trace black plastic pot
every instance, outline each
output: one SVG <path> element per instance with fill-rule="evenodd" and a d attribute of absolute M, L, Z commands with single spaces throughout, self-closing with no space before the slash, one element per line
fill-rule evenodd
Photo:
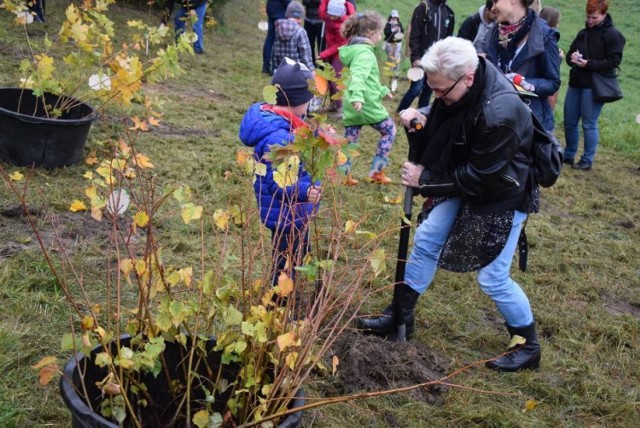
<path fill-rule="evenodd" d="M 75 164 L 81 160 L 91 123 L 95 118 L 95 111 L 90 105 L 71 99 L 73 107 L 64 111 L 58 118 L 46 117 L 45 106 L 55 106 L 60 97 L 46 92 L 43 97 L 36 97 L 31 90 L 16 88 L 0 88 L 0 160 L 19 166 L 34 166 L 50 169 Z"/>
<path fill-rule="evenodd" d="M 108 373 L 107 369 L 94 366 L 95 356 L 103 350 L 102 346 L 95 347 L 88 358 L 81 353 L 77 354 L 68 361 L 64 368 L 62 377 L 60 381 L 60 391 L 64 402 L 71 412 L 72 416 L 72 428 L 118 428 L 119 425 L 101 416 L 99 412 L 99 404 L 103 393 L 97 388 L 96 383 L 102 381 Z M 168 424 L 167 419 L 163 419 L 163 411 L 171 408 L 172 399 L 166 377 L 162 373 L 156 378 L 149 374 L 141 380 L 156 403 L 155 407 L 145 409 L 146 413 L 142 415 L 145 421 L 144 427 L 156 427 Z M 167 342 L 163 357 L 171 371 L 171 378 L 181 380 L 184 384 L 184 378 L 181 364 L 185 359 L 185 348 L 176 343 Z M 216 372 L 220 366 L 221 352 L 212 351 L 216 343 L 214 338 L 206 343 L 207 353 L 207 364 Z M 279 428 L 294 428 L 298 426 L 304 413 L 300 411 L 290 415 L 279 423 Z M 230 393 L 219 395 L 217 400 L 213 405 L 213 410 L 223 413 L 225 409 L 225 403 L 230 397 Z M 234 380 L 238 366 L 224 365 L 221 377 Z M 292 408 L 304 406 L 304 392 L 300 389 L 296 394 L 296 398 L 292 404 Z M 201 388 L 193 388 L 192 393 L 192 400 L 204 400 L 205 396 Z M 129 335 L 121 336 L 121 346 L 129 346 L 131 339 Z M 202 376 L 207 376 L 207 371 L 203 363 L 195 370 Z M 82 397 L 84 387 L 91 402 L 90 408 Z M 117 348 L 114 342 L 112 352 Z"/>

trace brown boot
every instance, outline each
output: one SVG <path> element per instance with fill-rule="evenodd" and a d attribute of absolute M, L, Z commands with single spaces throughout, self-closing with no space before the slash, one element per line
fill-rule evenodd
<path fill-rule="evenodd" d="M 348 186 L 353 186 L 358 185 L 359 181 L 358 180 L 353 178 L 351 174 L 347 174 L 346 178 L 345 179 L 344 184 Z"/>
<path fill-rule="evenodd" d="M 392 179 L 386 176 L 384 172 L 384 170 L 380 171 L 378 171 L 371 174 L 370 178 L 369 178 L 372 183 L 380 184 L 387 185 L 385 184 L 390 184 L 392 183 Z"/>

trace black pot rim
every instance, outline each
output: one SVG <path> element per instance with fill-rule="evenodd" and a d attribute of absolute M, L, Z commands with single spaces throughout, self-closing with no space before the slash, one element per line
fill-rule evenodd
<path fill-rule="evenodd" d="M 66 97 L 78 103 L 78 107 L 83 106 L 91 112 L 87 115 L 78 119 L 69 119 L 47 118 L 29 115 L 21 113 L 1 107 L 0 108 L 0 112 L 21 121 L 28 123 L 45 123 L 51 125 L 62 125 L 66 126 L 73 125 L 83 125 L 94 121 L 97 116 L 95 109 L 89 104 L 72 97 Z M 0 92 L 5 91 L 21 91 L 29 96 L 34 97 L 32 89 L 27 88 L 5 87 L 0 87 Z M 62 96 L 48 92 L 44 92 L 51 96 L 60 98 Z"/>

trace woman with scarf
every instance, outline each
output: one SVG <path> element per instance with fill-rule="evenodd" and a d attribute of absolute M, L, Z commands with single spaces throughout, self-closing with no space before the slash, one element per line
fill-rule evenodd
<path fill-rule="evenodd" d="M 554 115 L 547 98 L 557 92 L 560 86 L 560 59 L 558 55 L 557 37 L 555 32 L 529 6 L 533 5 L 533 0 L 497 0 L 492 4 L 498 25 L 485 37 L 486 58 L 500 69 L 505 76 L 515 84 L 536 95 L 527 99 L 533 112 L 540 120 L 547 130 L 554 131 Z"/>
<path fill-rule="evenodd" d="M 471 41 L 460 38 L 450 37 L 433 44 L 421 61 L 426 73 L 425 81 L 432 90 L 436 98 L 428 112 L 408 109 L 401 114 L 402 123 L 407 126 L 416 119 L 425 126 L 414 135 L 415 158 L 403 163 L 402 184 L 412 187 L 427 199 L 414 239 L 414 245 L 407 263 L 401 293 L 397 294 L 404 312 L 407 336 L 414 331 L 414 309 L 419 296 L 430 286 L 438 267 L 458 272 L 477 271 L 477 280 L 483 292 L 491 298 L 506 321 L 507 328 L 512 337 L 518 336 L 513 351 L 487 363 L 488 367 L 501 371 L 514 371 L 539 367 L 541 353 L 530 303 L 522 289 L 510 276 L 510 267 L 522 227 L 529 213 L 537 209 L 538 192 L 530 179 L 530 148 L 533 136 L 531 113 L 514 88 L 490 62 L 478 57 Z M 397 329 L 393 302 L 381 315 L 359 319 L 359 328 L 369 333 L 387 337 Z"/>

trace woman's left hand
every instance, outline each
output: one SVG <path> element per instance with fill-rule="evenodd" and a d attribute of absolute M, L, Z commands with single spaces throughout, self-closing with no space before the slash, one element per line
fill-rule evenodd
<path fill-rule="evenodd" d="M 419 180 L 422 173 L 424 169 L 424 166 L 415 164 L 406 160 L 403 164 L 402 175 L 402 184 L 409 187 L 419 188 Z"/>

